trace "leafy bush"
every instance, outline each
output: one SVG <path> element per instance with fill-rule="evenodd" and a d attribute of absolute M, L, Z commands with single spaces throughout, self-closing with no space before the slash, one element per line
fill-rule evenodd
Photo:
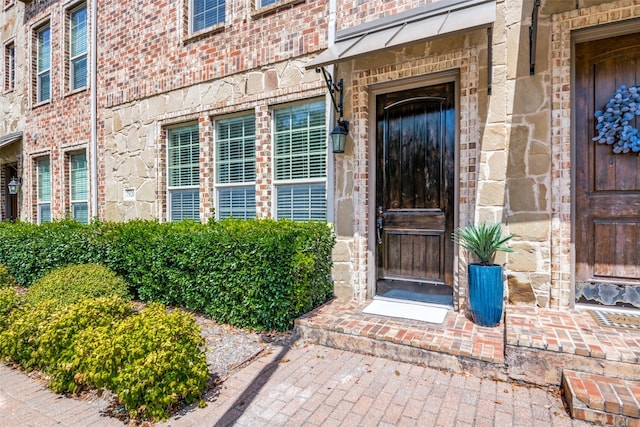
<path fill-rule="evenodd" d="M 5 263 L 20 285 L 28 286 L 51 271 L 69 264 L 100 263 L 114 271 L 128 283 L 133 294 L 141 299 L 184 307 L 211 315 L 216 320 L 244 328 L 286 330 L 292 327 L 294 319 L 328 300 L 334 293 L 330 278 L 332 249 L 336 239 L 327 224 L 316 222 L 303 223 L 284 220 L 226 220 L 203 224 L 191 222 L 162 223 L 138 220 L 125 223 L 96 222 L 86 225 L 65 221 L 38 226 L 29 224 L 0 224 L 0 262 Z"/>
<path fill-rule="evenodd" d="M 86 264 L 82 265 L 71 265 L 51 272 L 34 283 L 26 294 L 26 302 L 33 305 L 48 300 L 53 299 L 62 304 L 72 304 L 86 298 L 92 298 L 118 296 L 125 299 L 129 299 L 128 287 L 127 283 L 106 267 L 96 264 Z"/>
<path fill-rule="evenodd" d="M 11 275 L 6 267 L 2 264 L 0 264 L 0 288 L 4 287 L 15 286 L 16 284 L 15 280 L 14 279 Z"/>
<path fill-rule="evenodd" d="M 205 355 L 202 350 L 204 343 L 199 327 L 189 314 L 179 309 L 169 314 L 161 304 L 152 304 L 137 315 L 129 303 L 117 297 L 80 300 L 77 304 L 59 305 L 52 299 L 27 308 L 14 310 L 10 316 L 6 328 L 0 332 L 0 355 L 19 364 L 25 369 L 40 369 L 51 377 L 50 387 L 57 392 L 76 392 L 89 387 L 106 388 L 114 392 L 133 417 L 156 420 L 165 419 L 180 402 L 192 403 L 202 395 L 209 376 Z"/>
<path fill-rule="evenodd" d="M 83 264 L 93 262 L 99 262 L 103 254 L 95 252 L 102 250 L 102 246 L 96 244 L 98 224 L 87 225 L 71 220 L 64 220 L 38 225 L 20 222 L 16 223 L 0 222 L 0 262 L 5 264 L 19 285 L 27 287 L 50 271 L 64 266 L 68 264 Z"/>
<path fill-rule="evenodd" d="M 19 308 L 22 304 L 22 298 L 18 295 L 16 287 L 0 286 L 0 330 L 4 330 L 6 328 L 9 315 L 10 315 L 13 310 Z"/>
<path fill-rule="evenodd" d="M 181 402 L 192 403 L 200 397 L 206 386 L 209 375 L 205 355 L 201 349 L 205 345 L 200 333 L 200 328 L 188 313 L 178 309 L 168 314 L 162 304 L 152 303 L 138 315 L 128 317 L 114 328 L 108 327 L 96 328 L 83 335 L 79 341 L 76 359 L 80 374 L 76 378 L 99 387 L 105 387 L 117 394 L 120 401 L 134 417 L 156 420 L 163 419 Z"/>

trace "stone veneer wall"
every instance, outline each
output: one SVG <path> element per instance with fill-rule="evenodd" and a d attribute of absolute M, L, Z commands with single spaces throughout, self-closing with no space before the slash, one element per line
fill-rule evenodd
<path fill-rule="evenodd" d="M 571 235 L 572 231 L 571 218 L 572 201 L 571 186 L 571 155 L 572 149 L 571 126 L 571 31 L 578 30 L 640 17 L 640 3 L 636 0 L 621 0 L 612 2 L 580 2 L 586 6 L 590 3 L 596 5 L 559 13 L 552 16 L 552 42 L 551 59 L 553 66 L 552 83 L 552 129 L 551 140 L 553 149 L 552 164 L 552 196 L 551 200 L 553 211 L 551 227 L 552 243 L 551 266 L 552 278 L 550 306 L 564 308 L 573 305 L 572 280 L 574 268 L 571 255 Z"/>
<path fill-rule="evenodd" d="M 192 86 L 110 108 L 104 110 L 104 150 L 102 154 L 105 176 L 108 183 L 105 198 L 105 219 L 123 221 L 135 218 L 167 218 L 166 203 L 166 129 L 171 126 L 197 122 L 199 126 L 201 147 L 200 154 L 200 218 L 204 221 L 213 215 L 214 202 L 213 151 L 213 123 L 216 118 L 239 113 L 254 113 L 256 118 L 256 192 L 257 216 L 261 218 L 273 216 L 272 185 L 271 107 L 285 103 L 313 99 L 324 99 L 326 89 L 320 75 L 313 70 L 304 70 L 304 60 L 298 59 L 275 64 L 271 67 Z M 135 197 L 131 200 L 125 200 L 125 190 L 133 190 Z"/>

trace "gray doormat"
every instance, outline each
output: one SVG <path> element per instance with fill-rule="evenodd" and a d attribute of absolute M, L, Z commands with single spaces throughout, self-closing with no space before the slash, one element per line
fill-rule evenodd
<path fill-rule="evenodd" d="M 602 311 L 593 310 L 591 312 L 596 321 L 603 326 L 629 329 L 640 330 L 640 314 Z"/>

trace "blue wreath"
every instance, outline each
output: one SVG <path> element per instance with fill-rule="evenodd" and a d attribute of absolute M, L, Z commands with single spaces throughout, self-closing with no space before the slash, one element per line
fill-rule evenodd
<path fill-rule="evenodd" d="M 596 130 L 598 133 L 592 140 L 602 144 L 613 145 L 613 149 L 614 153 L 627 153 L 631 151 L 635 153 L 640 153 L 640 131 L 629 124 L 634 118 L 634 116 L 640 116 L 640 85 L 632 86 L 628 88 L 623 84 L 608 102 L 603 110 L 596 111 L 594 115 L 597 121 Z"/>

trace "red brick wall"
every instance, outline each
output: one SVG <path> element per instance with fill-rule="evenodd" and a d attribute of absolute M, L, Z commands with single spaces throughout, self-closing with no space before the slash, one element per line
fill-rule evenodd
<path fill-rule="evenodd" d="M 308 0 L 303 2 L 280 0 L 281 9 L 268 8 L 272 13 L 261 14 L 256 11 L 251 0 L 228 0 L 226 6 L 226 23 L 212 31 L 199 32 L 197 37 L 189 36 L 186 16 L 188 0 L 132 0 L 125 2 L 118 0 L 106 0 L 99 3 L 99 37 L 100 105 L 108 107 L 144 97 L 242 72 L 307 54 L 325 48 L 328 5 L 327 0 Z"/>
<path fill-rule="evenodd" d="M 376 19 L 397 14 L 398 13 L 410 10 L 424 5 L 438 2 L 440 0 L 417 0 L 395 1 L 373 1 L 351 0 L 339 0 L 337 19 L 337 27 L 338 31 L 375 20 Z"/>
<path fill-rule="evenodd" d="M 24 147 L 25 154 L 25 190 L 30 189 L 24 209 L 33 215 L 30 219 L 35 220 L 37 180 L 33 163 L 38 158 L 50 155 L 52 188 L 51 199 L 52 217 L 59 218 L 67 215 L 68 181 L 65 177 L 64 153 L 70 150 L 86 149 L 90 140 L 90 101 L 88 88 L 73 92 L 68 90 L 67 44 L 68 34 L 66 20 L 68 7 L 74 7 L 82 2 L 68 3 L 57 1 L 34 1 L 25 5 L 25 23 L 23 28 L 28 45 L 25 47 L 26 61 L 28 65 L 27 76 L 23 81 L 16 82 L 27 95 Z M 51 30 L 51 99 L 42 103 L 36 103 L 36 65 L 37 43 L 35 39 L 35 31 L 48 22 Z"/>

